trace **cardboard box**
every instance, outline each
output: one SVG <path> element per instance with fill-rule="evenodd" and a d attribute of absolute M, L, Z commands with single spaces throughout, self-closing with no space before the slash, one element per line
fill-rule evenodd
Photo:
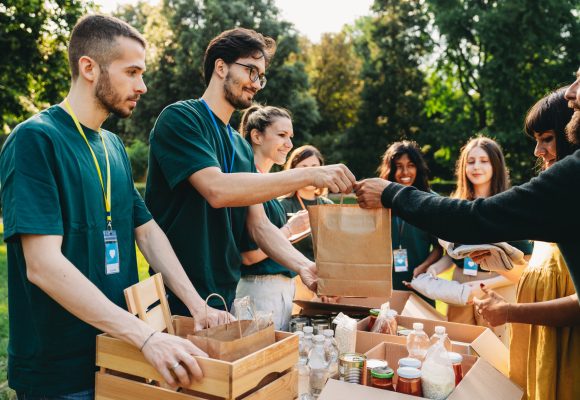
<path fill-rule="evenodd" d="M 379 308 L 384 303 L 389 301 L 391 308 L 395 310 L 401 315 L 443 321 L 447 319 L 433 307 L 414 293 L 409 291 L 402 291 L 394 290 L 390 299 L 374 297 L 340 297 L 337 303 L 323 303 L 318 299 L 310 301 L 296 300 L 293 302 L 302 308 L 301 314 L 306 315 L 329 314 L 335 312 L 342 312 L 351 316 L 368 316 L 369 310 L 373 308 Z"/>
<path fill-rule="evenodd" d="M 482 326 L 478 326 L 442 321 L 435 321 L 427 319 L 404 316 L 397 316 L 398 325 L 412 330 L 413 322 L 419 322 L 423 323 L 425 331 L 429 337 L 434 333 L 435 326 L 439 325 L 444 326 L 453 346 L 453 350 L 459 353 L 478 356 L 486 361 L 506 376 L 508 375 L 508 371 L 509 351 L 497 336 L 488 328 Z M 406 337 L 402 336 L 397 336 L 368 332 L 368 325 L 369 317 L 358 322 L 358 327 L 356 348 L 356 352 L 363 353 L 384 341 L 406 345 Z"/>
<path fill-rule="evenodd" d="M 512 400 L 521 399 L 524 391 L 512 382 L 483 359 L 466 355 L 462 364 L 464 377 L 460 383 L 450 395 L 448 400 L 488 400 L 493 399 Z M 359 399 L 372 400 L 395 399 L 417 399 L 417 397 L 368 387 L 331 379 L 327 383 L 318 400 L 343 400 Z M 406 347 L 395 343 L 382 343 L 365 353 L 368 358 L 386 359 L 390 366 L 398 366 L 398 360 L 407 355 Z M 396 373 L 394 379 L 396 385 Z"/>

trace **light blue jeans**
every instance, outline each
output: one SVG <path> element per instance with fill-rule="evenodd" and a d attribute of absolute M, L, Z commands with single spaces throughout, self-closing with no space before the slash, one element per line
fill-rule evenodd
<path fill-rule="evenodd" d="M 64 395 L 54 396 L 37 396 L 29 395 L 23 392 L 17 392 L 17 399 L 20 400 L 94 400 L 95 393 L 94 389 L 90 389 L 83 391 Z"/>

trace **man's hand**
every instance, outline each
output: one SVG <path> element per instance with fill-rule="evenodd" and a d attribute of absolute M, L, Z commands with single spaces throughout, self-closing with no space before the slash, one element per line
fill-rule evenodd
<path fill-rule="evenodd" d="M 481 300 L 476 298 L 473 300 L 476 308 L 476 311 L 493 327 L 505 324 L 508 320 L 509 303 L 506 302 L 504 298 L 493 291 L 487 288 L 483 285 L 481 285 L 481 290 L 488 296 Z"/>
<path fill-rule="evenodd" d="M 318 281 L 316 263 L 312 263 L 308 266 L 300 269 L 300 277 L 302 281 L 311 291 L 316 292 L 317 286 L 317 279 Z"/>
<path fill-rule="evenodd" d="M 361 208 L 366 208 L 370 209 L 375 208 L 382 208 L 381 197 L 384 190 L 390 183 L 390 181 L 379 178 L 374 178 L 370 179 L 366 179 L 355 184 L 354 187 L 357 197 L 357 201 Z"/>
<path fill-rule="evenodd" d="M 314 173 L 313 180 L 313 186 L 321 188 L 327 188 L 334 193 L 342 193 L 347 194 L 351 193 L 356 180 L 351 171 L 343 164 L 336 164 L 313 168 Z"/>
<path fill-rule="evenodd" d="M 236 319 L 233 315 L 225 311 L 220 310 L 207 306 L 207 313 L 206 315 L 205 305 L 202 307 L 200 307 L 190 314 L 194 317 L 195 322 L 195 326 L 196 330 L 204 329 L 208 327 L 212 327 L 225 324 L 229 321 L 235 321 Z"/>
<path fill-rule="evenodd" d="M 488 250 L 477 250 L 479 251 L 474 251 L 469 254 L 469 258 L 471 258 L 476 264 L 480 265 L 487 257 L 491 255 L 491 252 Z"/>
<path fill-rule="evenodd" d="M 189 341 L 180 337 L 160 332 L 156 332 L 149 339 L 141 350 L 146 359 L 163 377 L 166 382 L 172 387 L 179 386 L 185 387 L 190 385 L 192 378 L 199 381 L 203 378 L 203 373 L 194 356 L 202 356 L 207 357 L 207 354 L 202 351 Z"/>

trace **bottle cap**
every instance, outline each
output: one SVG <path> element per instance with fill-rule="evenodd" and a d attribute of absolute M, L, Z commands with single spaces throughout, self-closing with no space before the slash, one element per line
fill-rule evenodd
<path fill-rule="evenodd" d="M 400 367 L 402 368 L 398 368 L 397 373 L 399 377 L 409 379 L 413 379 L 420 378 L 422 374 L 420 370 L 416 368 L 408 367 Z"/>
<path fill-rule="evenodd" d="M 414 323 L 413 324 L 413 329 L 416 330 L 423 330 L 424 326 L 423 323 L 416 322 Z"/>
<path fill-rule="evenodd" d="M 371 370 L 371 376 L 377 378 L 385 379 L 392 378 L 394 374 L 394 370 L 388 367 L 384 367 L 380 366 L 382 367 L 376 367 Z"/>
<path fill-rule="evenodd" d="M 406 358 L 401 358 L 399 361 L 399 367 L 410 367 L 417 368 L 417 369 L 421 367 L 421 361 L 417 359 L 409 357 L 404 357 Z"/>
<path fill-rule="evenodd" d="M 331 329 L 324 329 L 323 331 L 323 335 L 326 337 L 333 337 L 334 335 L 334 331 Z"/>
<path fill-rule="evenodd" d="M 306 333 L 313 333 L 313 327 L 311 326 L 306 326 L 304 327 L 303 328 L 303 332 Z"/>
<path fill-rule="evenodd" d="M 454 352 L 448 352 L 448 354 L 450 361 L 454 364 L 461 363 L 463 360 L 463 358 L 461 354 Z"/>
<path fill-rule="evenodd" d="M 442 326 L 436 326 L 435 329 L 435 333 L 440 334 L 445 334 L 446 332 L 446 328 Z"/>

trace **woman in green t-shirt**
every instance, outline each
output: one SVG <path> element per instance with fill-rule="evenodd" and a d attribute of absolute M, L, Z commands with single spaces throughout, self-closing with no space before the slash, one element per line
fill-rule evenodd
<path fill-rule="evenodd" d="M 424 272 L 435 262 L 442 257 L 442 249 L 434 236 L 404 221 L 394 214 L 391 217 L 391 228 L 393 257 L 394 261 L 392 277 L 394 290 L 408 290 L 404 282 L 410 281 L 413 277 Z M 378 171 L 380 178 L 400 183 L 406 186 L 413 186 L 420 190 L 431 192 L 428 180 L 429 171 L 426 163 L 416 142 L 405 140 L 391 144 L 384 153 Z M 434 300 L 424 298 L 424 299 L 434 306 Z"/>
<path fill-rule="evenodd" d="M 291 314 L 295 289 L 293 278 L 297 275 L 270 258 L 252 242 L 248 241 L 247 246 L 241 254 L 242 258 L 241 277 L 237 287 L 236 298 L 251 296 L 257 311 L 273 311 L 273 321 L 277 330 L 287 330 Z M 283 166 L 292 147 L 293 130 L 291 118 L 287 111 L 277 107 L 254 105 L 245 111 L 239 130 L 242 136 L 253 146 L 255 166 L 260 173 L 268 173 L 274 164 Z M 266 214 L 271 222 L 288 238 L 296 235 L 306 230 L 309 226 L 307 213 L 300 213 L 287 221 L 285 211 L 277 200 L 273 199 L 263 204 Z"/>
<path fill-rule="evenodd" d="M 327 194 L 327 189 L 313 186 L 307 186 L 285 196 L 279 199 L 289 219 L 298 213 L 306 213 L 308 205 L 333 204 L 333 202 L 324 196 Z M 320 151 L 315 147 L 311 145 L 305 145 L 293 150 L 284 167 L 285 170 L 312 167 L 316 167 L 324 165 L 324 159 Z M 298 241 L 294 242 L 294 247 L 310 260 L 315 261 L 313 247 L 312 237 L 309 235 Z M 316 298 L 316 294 L 308 289 L 302 282 L 299 276 L 294 278 L 296 288 L 295 299 L 300 300 L 311 300 Z M 307 221 L 307 228 L 310 228 L 308 218 Z"/>

